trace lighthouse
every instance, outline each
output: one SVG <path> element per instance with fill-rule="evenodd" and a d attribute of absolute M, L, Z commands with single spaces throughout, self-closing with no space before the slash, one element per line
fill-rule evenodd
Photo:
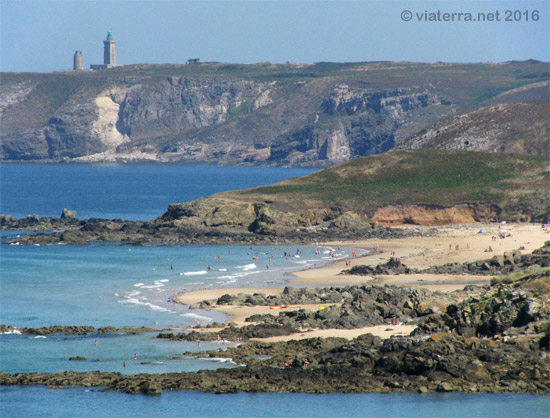
<path fill-rule="evenodd" d="M 116 66 L 116 41 L 112 37 L 111 31 L 108 31 L 107 38 L 103 41 L 104 45 L 104 65 L 108 68 Z"/>

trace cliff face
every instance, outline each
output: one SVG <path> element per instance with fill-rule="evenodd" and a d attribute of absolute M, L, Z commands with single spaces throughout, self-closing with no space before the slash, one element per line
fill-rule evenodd
<path fill-rule="evenodd" d="M 499 152 L 550 156 L 550 149 L 548 140 L 550 136 L 550 104 L 547 100 L 537 102 L 499 104 L 481 108 L 445 119 L 398 145 L 395 149 L 420 149 L 424 148 L 492 152 Z"/>
<path fill-rule="evenodd" d="M 192 79 L 180 77 L 170 77 L 166 80 L 152 85 L 141 85 L 124 94 L 119 94 L 115 96 L 120 102 L 119 118 L 117 124 L 117 129 L 135 140 L 153 137 L 174 132 L 206 127 L 220 123 L 239 113 L 246 113 L 270 103 L 269 94 L 270 83 L 260 83 L 244 80 L 228 80 L 220 78 L 202 79 Z"/>
<path fill-rule="evenodd" d="M 110 70 L 55 73 L 51 74 L 4 74 L 0 94 L 0 112 L 3 128 L 0 134 L 3 160 L 37 160 L 118 161 L 141 160 L 168 161 L 204 161 L 227 164 L 331 165 L 357 157 L 385 152 L 434 122 L 498 93 L 527 83 L 517 78 L 523 74 L 540 74 L 540 65 L 533 63 L 504 64 L 496 69 L 483 64 L 466 66 L 456 64 L 436 65 L 400 63 L 319 64 L 309 65 L 281 64 L 236 65 L 209 63 L 193 65 L 152 66 L 148 65 L 120 67 Z M 518 95 L 498 96 L 501 103 Z M 459 73 L 462 83 L 457 86 L 453 79 Z M 537 77 L 531 80 L 541 90 Z"/>
<path fill-rule="evenodd" d="M 271 147 L 270 160 L 281 161 L 292 165 L 309 164 L 316 162 L 341 163 L 353 157 L 376 154 L 390 150 L 407 136 L 407 125 L 414 121 L 417 116 L 414 111 L 426 107 L 439 114 L 454 111 L 450 99 L 426 91 L 418 93 L 409 88 L 389 89 L 378 91 L 372 89 L 354 88 L 346 84 L 339 84 L 322 100 L 320 114 L 317 114 L 314 123 L 277 139 Z M 336 124 L 330 119 L 337 119 Z M 329 123 L 323 123 L 327 118 Z"/>

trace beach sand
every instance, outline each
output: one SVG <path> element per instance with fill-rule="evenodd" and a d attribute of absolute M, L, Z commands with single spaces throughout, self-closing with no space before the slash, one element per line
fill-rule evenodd
<path fill-rule="evenodd" d="M 436 265 L 456 262 L 461 263 L 486 259 L 521 248 L 522 253 L 527 254 L 542 246 L 550 237 L 541 227 L 530 224 L 472 224 L 466 225 L 438 227 L 439 237 L 413 237 L 387 240 L 371 239 L 349 242 L 329 242 L 322 245 L 341 246 L 372 249 L 372 253 L 366 256 L 352 259 L 352 265 L 368 265 L 375 266 L 380 263 L 385 263 L 394 251 L 397 258 L 408 267 L 421 269 Z M 295 278 L 291 282 L 291 286 L 341 286 L 367 283 L 380 285 L 389 284 L 400 286 L 425 288 L 432 291 L 438 290 L 447 292 L 461 289 L 470 284 L 481 285 L 489 283 L 491 277 L 485 276 L 457 275 L 429 275 L 425 274 L 377 276 L 377 277 L 341 275 L 341 271 L 347 268 L 343 259 L 324 267 L 306 270 L 294 273 Z M 261 339 L 268 342 L 317 337 L 340 337 L 352 339 L 362 334 L 371 333 L 382 338 L 387 338 L 392 335 L 407 335 L 415 328 L 408 325 L 394 326 L 384 325 L 350 330 L 336 329 L 315 330 L 286 336 Z M 188 292 L 176 297 L 179 303 L 194 305 L 203 300 L 213 300 L 224 294 L 253 293 L 275 294 L 284 290 L 276 288 L 257 288 L 253 289 L 237 288 L 225 288 Z M 244 319 L 255 314 L 276 313 L 267 306 L 243 306 L 221 305 L 212 308 L 232 316 L 231 322 L 239 326 L 245 324 Z M 316 310 L 321 306 L 329 306 L 330 304 L 298 305 L 287 308 L 291 310 L 300 309 Z M 504 239 L 496 238 L 500 230 L 512 231 L 513 235 Z M 491 246 L 494 252 L 485 252 Z M 483 235 L 477 232 L 484 229 Z M 374 251 L 377 245 L 379 252 Z"/>

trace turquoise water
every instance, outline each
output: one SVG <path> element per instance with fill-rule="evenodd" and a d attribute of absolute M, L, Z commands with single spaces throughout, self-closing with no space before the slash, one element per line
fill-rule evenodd
<path fill-rule="evenodd" d="M 183 355 L 184 352 L 197 352 L 198 348 L 196 342 L 172 341 L 154 338 L 158 333 L 137 335 L 120 335 L 116 334 L 79 336 L 51 335 L 47 337 L 27 335 L 0 335 L 2 346 L 2 371 L 10 373 L 76 371 L 113 371 L 125 374 L 148 373 L 165 373 L 177 371 L 192 371 L 225 367 L 232 367 L 236 365 L 229 359 L 218 359 L 202 358 L 198 355 Z M 200 350 L 215 350 L 219 348 L 216 343 L 202 341 Z M 74 356 L 86 357 L 88 361 L 70 361 L 69 358 Z M 236 344 L 225 342 L 223 347 L 232 346 Z M 138 354 L 138 359 L 134 360 L 134 354 Z"/>
<path fill-rule="evenodd" d="M 211 318 L 220 320 L 226 318 L 211 312 L 192 310 L 170 301 L 171 296 L 190 290 L 234 286 L 264 286 L 283 285 L 291 278 L 284 274 L 293 270 L 314 266 L 326 260 L 327 256 L 315 257 L 315 247 L 301 246 L 301 257 L 285 258 L 284 252 L 296 253 L 296 246 L 255 246 L 251 247 L 235 246 L 191 245 L 167 247 L 128 246 L 108 243 L 83 246 L 20 246 L 14 245 L 2 246 L 0 315 L 3 322 L 14 326 L 36 327 L 53 325 L 134 326 L 165 327 L 182 327 L 207 324 Z M 343 248 L 338 254 L 345 256 L 347 251 Z"/>
<path fill-rule="evenodd" d="M 313 267 L 327 261 L 327 254 L 315 258 L 314 246 L 300 246 L 302 256 L 286 259 L 283 252 L 296 253 L 296 246 L 200 246 L 138 247 L 113 244 L 96 244 L 85 246 L 0 246 L 0 322 L 17 326 L 37 327 L 58 324 L 64 325 L 182 327 L 226 319 L 223 315 L 175 304 L 169 300 L 173 295 L 186 290 L 230 286 L 265 286 L 284 285 L 289 279 L 288 273 L 299 268 Z M 293 417 L 434 416 L 549 416 L 548 397 L 527 395 L 401 394 L 382 395 L 372 394 L 253 394 L 217 395 L 194 392 L 167 392 L 155 398 L 77 388 L 56 390 L 40 387 L 2 387 L 0 391 L 0 416 L 5 417 L 53 417 L 222 416 L 226 417 L 279 416 Z M 163 213 L 169 203 L 185 201 L 225 190 L 272 183 L 289 177 L 308 174 L 314 170 L 298 169 L 137 164 L 133 165 L 38 165 L 2 164 L 0 168 L 2 178 L 0 212 L 20 217 L 30 213 L 58 217 L 64 207 L 79 211 L 79 218 L 95 217 L 133 219 L 151 219 Z M 89 370 L 118 371 L 124 373 L 155 373 L 233 367 L 234 363 L 181 355 L 198 349 L 194 342 L 174 342 L 154 339 L 154 334 L 137 335 L 33 336 L 12 334 L 0 336 L 0 370 L 6 372 Z M 71 356 L 86 356 L 90 361 L 68 361 Z M 201 342 L 201 349 L 215 348 L 215 343 Z M 342 248 L 339 254 L 346 257 L 350 250 Z M 2 236 L 16 236 L 22 232 L 11 232 Z"/>

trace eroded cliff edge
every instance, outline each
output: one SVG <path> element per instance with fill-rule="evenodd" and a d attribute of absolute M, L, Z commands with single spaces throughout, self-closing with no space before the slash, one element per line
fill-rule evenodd
<path fill-rule="evenodd" d="M 548 84 L 539 80 L 545 80 L 544 63 L 531 61 L 489 65 L 390 63 L 255 64 L 251 65 L 204 63 L 189 65 L 144 65 L 124 66 L 102 71 L 61 72 L 50 74 L 7 73 L 2 75 L 0 98 L 2 160 L 49 161 L 205 161 L 222 164 L 300 165 L 328 166 L 362 156 L 383 153 L 443 118 L 474 108 L 490 99 L 506 103 L 519 97 L 525 102 L 548 100 Z"/>

